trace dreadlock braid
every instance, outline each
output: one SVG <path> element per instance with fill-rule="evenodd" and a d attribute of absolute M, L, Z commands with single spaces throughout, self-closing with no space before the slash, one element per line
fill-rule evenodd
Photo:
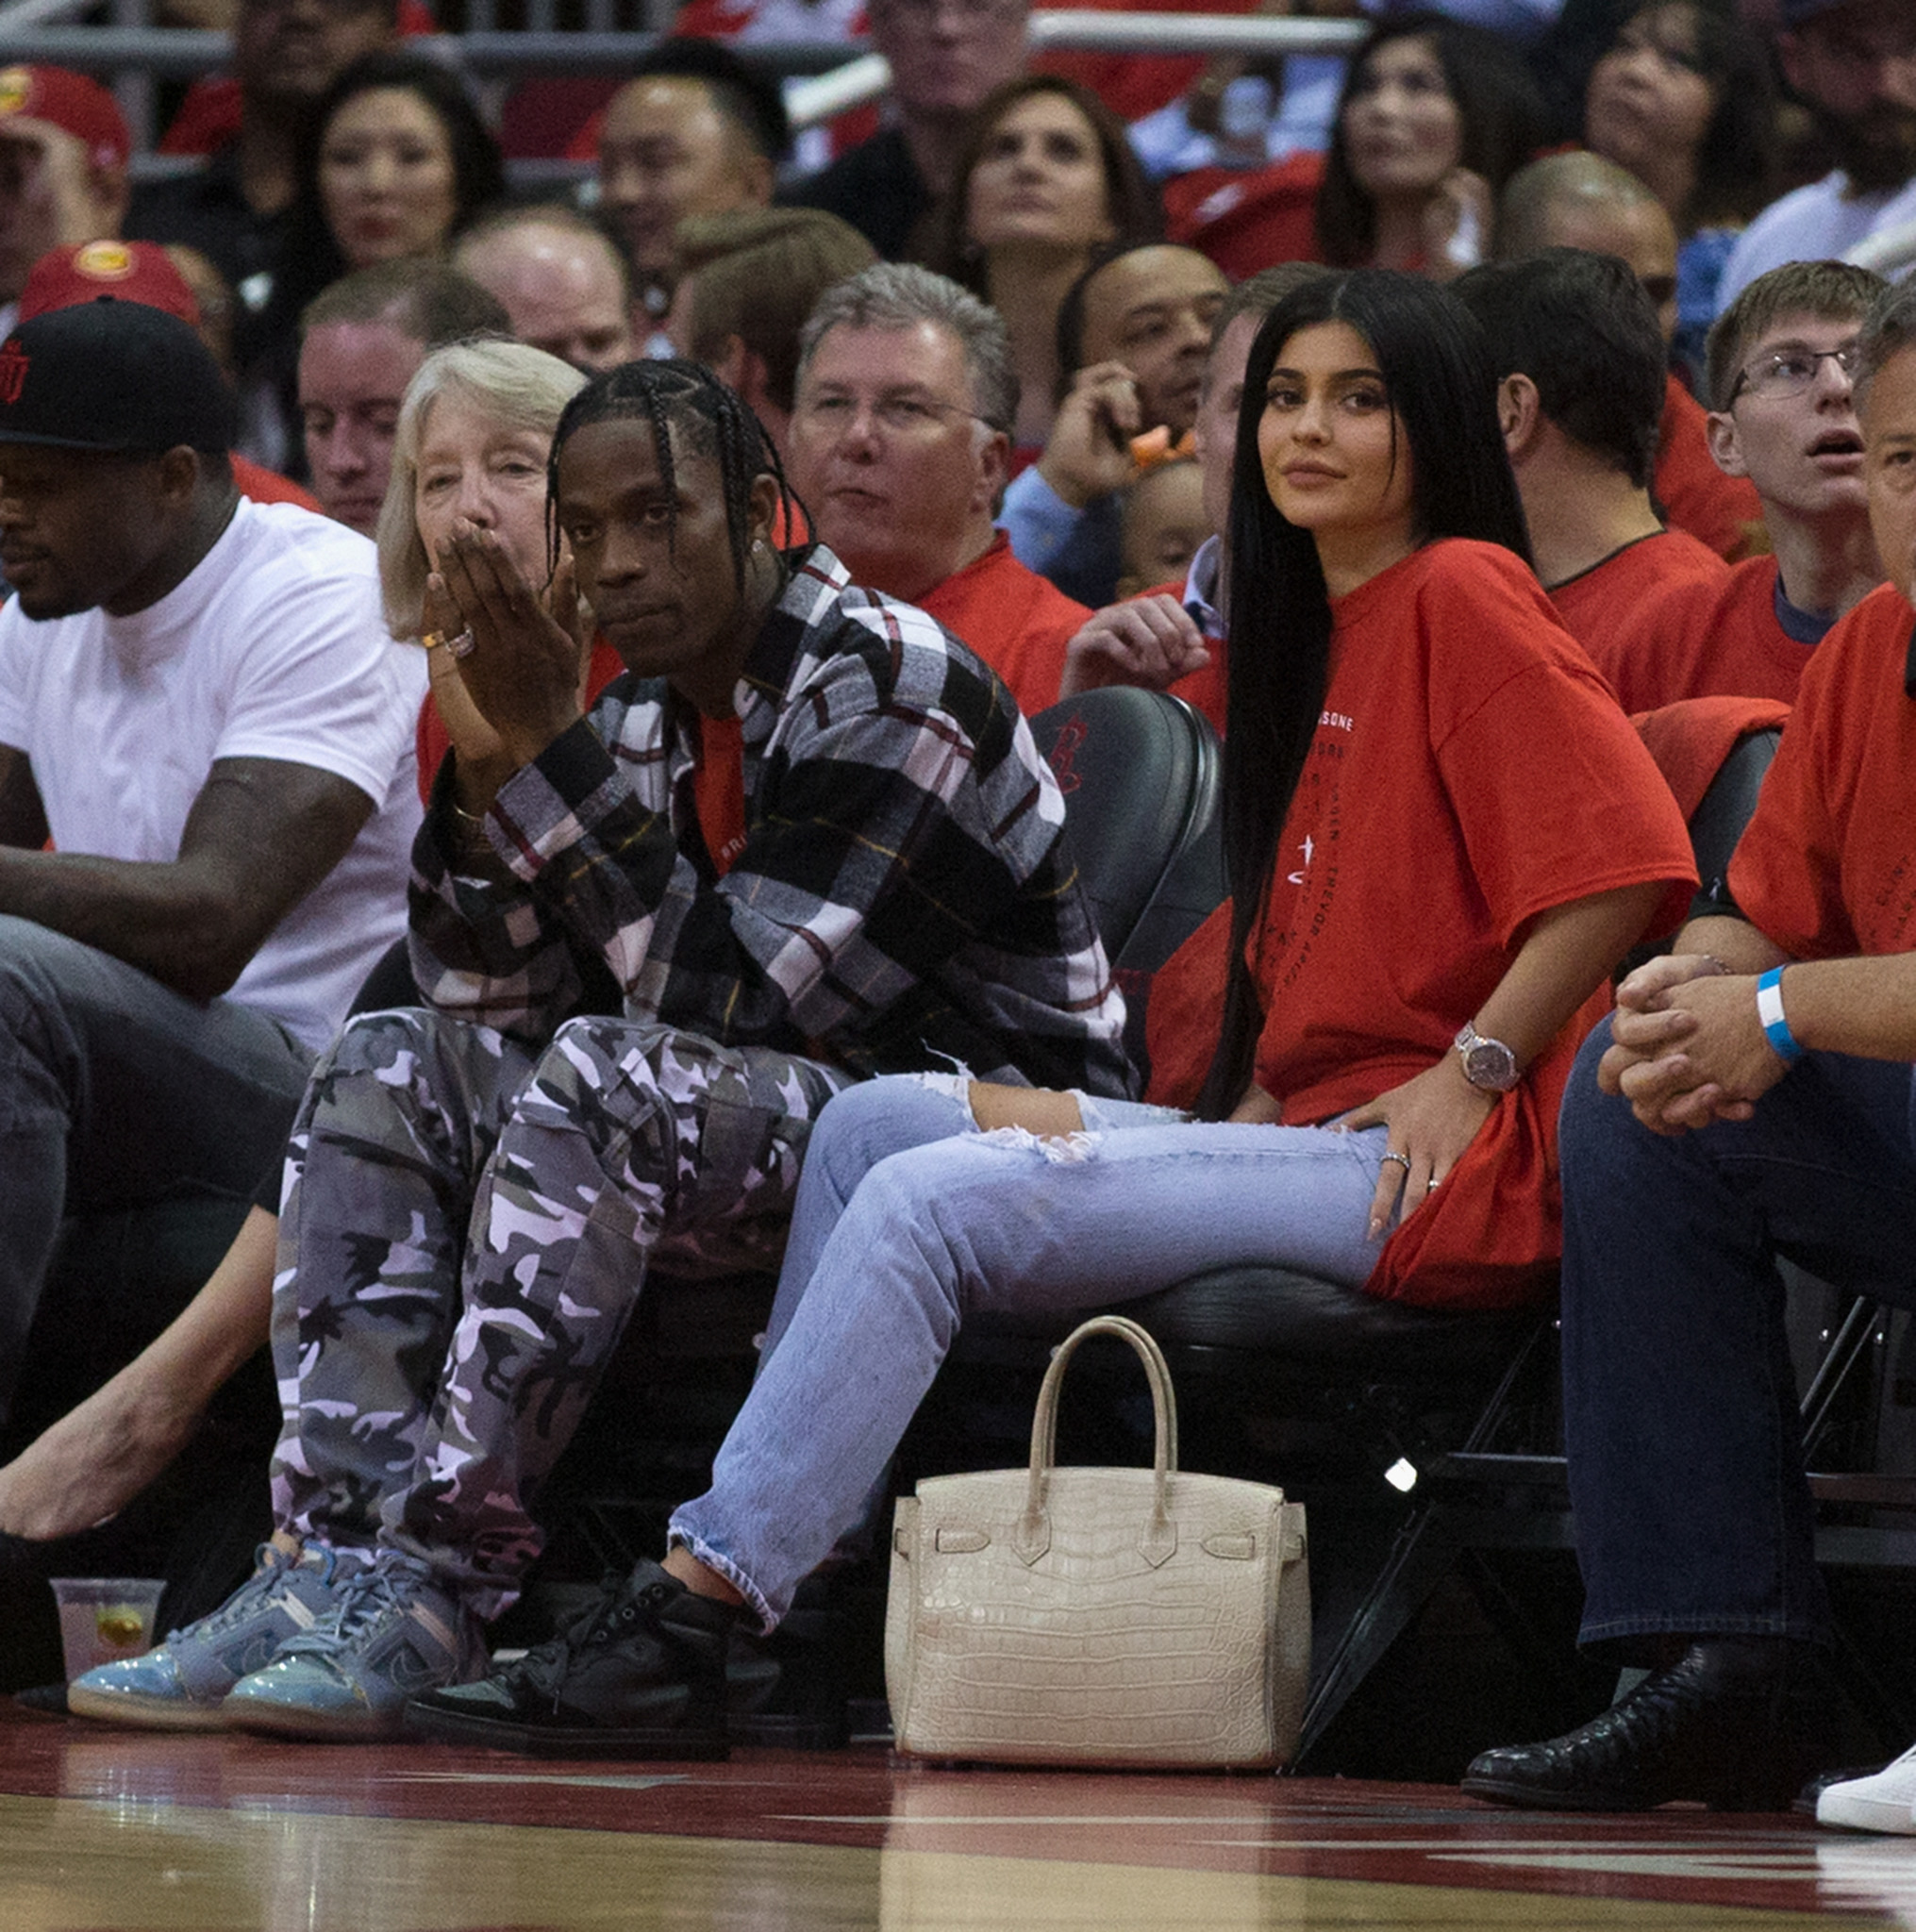
<path fill-rule="evenodd" d="M 758 475 L 769 474 L 776 483 L 786 527 L 803 527 L 794 498 L 775 446 L 749 408 L 705 365 L 681 358 L 641 360 L 624 364 L 592 379 L 568 401 L 555 428 L 547 469 L 547 531 L 551 564 L 557 568 L 560 539 L 558 518 L 558 477 L 560 454 L 568 439 L 579 429 L 599 421 L 641 418 L 650 423 L 660 477 L 668 495 L 668 542 L 676 546 L 676 481 L 672 432 L 676 427 L 683 448 L 712 458 L 718 463 L 737 586 L 744 589 L 752 483 Z"/>

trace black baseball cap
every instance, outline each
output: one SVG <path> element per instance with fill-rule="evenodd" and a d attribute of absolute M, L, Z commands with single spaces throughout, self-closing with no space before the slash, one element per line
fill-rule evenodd
<path fill-rule="evenodd" d="M 24 321 L 0 342 L 0 441 L 111 453 L 154 456 L 182 444 L 206 453 L 230 451 L 238 424 L 234 394 L 194 330 L 181 319 L 146 305 L 103 297 Z"/>

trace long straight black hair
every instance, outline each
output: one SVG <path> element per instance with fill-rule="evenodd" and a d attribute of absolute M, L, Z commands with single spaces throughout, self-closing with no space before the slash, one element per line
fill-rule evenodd
<path fill-rule="evenodd" d="M 1285 298 L 1268 315 L 1250 350 L 1237 435 L 1229 524 L 1227 708 L 1223 808 L 1227 872 L 1233 897 L 1230 966 L 1223 1034 L 1196 1108 L 1203 1118 L 1221 1119 L 1238 1103 L 1250 1077 L 1262 1012 L 1244 955 L 1263 912 L 1282 826 L 1304 771 L 1328 685 L 1334 618 L 1314 538 L 1280 515 L 1264 480 L 1258 440 L 1270 376 L 1287 341 L 1302 328 L 1341 321 L 1364 340 L 1376 361 L 1411 469 L 1412 525 L 1418 541 L 1463 536 L 1497 543 L 1530 562 L 1526 526 L 1498 425 L 1495 372 L 1480 327 L 1455 298 L 1421 277 L 1378 269 L 1314 278 Z"/>

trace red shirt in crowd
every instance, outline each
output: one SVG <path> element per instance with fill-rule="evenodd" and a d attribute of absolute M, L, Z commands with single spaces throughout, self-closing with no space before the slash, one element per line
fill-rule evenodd
<path fill-rule="evenodd" d="M 1028 717 L 1057 702 L 1068 642 L 1091 614 L 1088 608 L 1065 596 L 1047 580 L 1029 570 L 1013 556 L 1002 529 L 982 556 L 943 580 L 916 603 L 959 638 L 997 674 Z"/>
<path fill-rule="evenodd" d="M 1331 680 L 1311 751 L 1284 830 L 1254 966 L 1267 1013 L 1255 1074 L 1291 1124 L 1325 1123 L 1438 1063 L 1503 977 L 1536 913 L 1606 891 L 1657 880 L 1672 883 L 1662 924 L 1681 919 L 1694 880 L 1688 833 L 1667 787 L 1601 679 L 1563 631 L 1529 573 L 1512 554 L 1483 542 L 1433 542 L 1336 603 Z M 1520 1302 L 1534 1292 L 1561 1248 L 1554 1126 L 1574 1049 L 1608 1000 L 1602 988 L 1493 1111 L 1441 1191 L 1385 1243 L 1366 1291 L 1431 1305 L 1488 1307 Z M 1158 1008 L 1153 998 L 1154 1098 L 1159 1092 Z M 1210 1041 L 1186 1062 L 1208 1064 Z"/>
<path fill-rule="evenodd" d="M 1315 203 L 1324 176 L 1325 156 L 1303 151 L 1258 171 L 1199 168 L 1164 184 L 1167 239 L 1204 252 L 1234 282 L 1266 267 L 1291 260 L 1315 261 L 1322 259 L 1315 228 Z"/>
<path fill-rule="evenodd" d="M 1686 532 L 1671 528 L 1628 543 L 1582 573 L 1552 588 L 1548 593 L 1560 621 L 1609 681 L 1624 711 L 1646 710 L 1692 693 L 1674 688 L 1662 672 L 1663 650 L 1660 614 L 1665 597 L 1675 591 L 1712 597 L 1727 586 L 1731 573 L 1721 558 Z"/>
<path fill-rule="evenodd" d="M 1729 562 L 1739 560 L 1759 547 L 1764 513 L 1754 485 L 1746 478 L 1730 477 L 1717 467 L 1708 446 L 1705 409 L 1673 375 L 1667 378 L 1665 408 L 1651 488 L 1670 525 L 1687 531 Z"/>
<path fill-rule="evenodd" d="M 235 486 L 242 496 L 259 503 L 289 503 L 321 515 L 326 514 L 316 498 L 298 484 L 235 451 L 229 455 Z"/>
<path fill-rule="evenodd" d="M 1773 555 L 1748 558 L 1732 568 L 1726 582 L 1713 584 L 1702 579 L 1678 585 L 1654 598 L 1635 625 L 1636 660 L 1622 674 L 1598 661 L 1616 686 L 1626 709 L 1634 712 L 1686 699 L 1711 696 L 1764 697 L 1791 705 L 1817 639 L 1791 636 L 1778 615 L 1778 566 Z"/>
<path fill-rule="evenodd" d="M 1800 682 L 1797 701 L 1752 818 L 1729 865 L 1728 887 L 1741 913 L 1793 958 L 1811 958 L 1901 953 L 1916 948 L 1916 705 L 1904 691 L 1915 613 L 1895 590 L 1886 584 L 1837 623 L 1812 655 Z"/>

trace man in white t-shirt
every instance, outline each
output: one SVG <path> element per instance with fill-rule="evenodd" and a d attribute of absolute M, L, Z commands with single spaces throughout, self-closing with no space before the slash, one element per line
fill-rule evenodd
<path fill-rule="evenodd" d="M 1908 0 L 1783 0 L 1777 47 L 1786 78 L 1813 117 L 1838 162 L 1832 173 L 1778 199 L 1760 212 L 1741 237 L 1726 262 L 1717 293 L 1720 311 L 1758 276 L 1787 262 L 1842 257 L 1870 238 L 1916 222 L 1916 8 Z"/>
<path fill-rule="evenodd" d="M 364 538 L 303 509 L 242 501 L 231 479 L 231 394 L 189 325 L 147 307 L 104 300 L 35 317 L 0 342 L 0 568 L 17 593 L 0 617 L 0 1418 L 12 1393 L 58 1223 L 66 1211 L 159 1201 L 183 1192 L 249 1198 L 277 1160 L 313 1054 L 331 1035 L 375 959 L 403 931 L 409 847 L 419 819 L 411 745 L 425 678 L 421 655 L 392 642 L 378 618 L 375 549 Z"/>

